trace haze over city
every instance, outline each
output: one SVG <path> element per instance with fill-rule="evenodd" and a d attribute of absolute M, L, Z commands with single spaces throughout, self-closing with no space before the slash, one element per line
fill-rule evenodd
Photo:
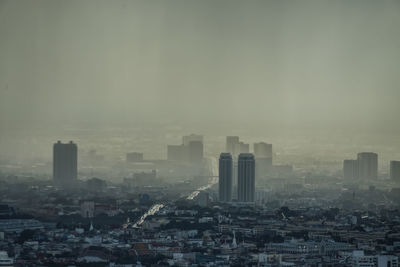
<path fill-rule="evenodd" d="M 70 0 L 0 0 L 0 266 L 379 266 L 399 266 L 400 246 L 400 126 L 399 122 L 400 106 L 400 5 L 400 1 L 344 0 L 269 0 L 261 1 L 217 0 Z"/>

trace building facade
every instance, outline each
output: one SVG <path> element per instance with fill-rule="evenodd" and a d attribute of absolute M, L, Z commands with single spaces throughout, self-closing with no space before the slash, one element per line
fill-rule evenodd
<path fill-rule="evenodd" d="M 343 175 L 344 179 L 357 179 L 358 177 L 358 162 L 357 160 L 349 159 L 343 161 Z"/>
<path fill-rule="evenodd" d="M 232 199 L 232 190 L 233 182 L 232 184 L 233 176 L 233 162 L 232 157 L 230 153 L 223 153 L 220 155 L 219 162 L 219 200 L 222 202 L 230 202 Z"/>
<path fill-rule="evenodd" d="M 68 143 L 64 144 L 59 141 L 53 145 L 53 178 L 55 182 L 60 183 L 69 183 L 75 181 L 77 178 L 77 145 L 71 141 Z"/>
<path fill-rule="evenodd" d="M 363 153 L 358 153 L 357 157 L 358 165 L 358 175 L 360 179 L 377 179 L 378 175 L 378 156 L 376 153 L 370 152 L 361 152 Z"/>
<path fill-rule="evenodd" d="M 400 161 L 391 161 L 390 164 L 390 178 L 395 181 L 400 182 Z"/>
<path fill-rule="evenodd" d="M 254 155 L 250 153 L 240 153 L 238 160 L 238 202 L 255 202 L 255 162 Z"/>

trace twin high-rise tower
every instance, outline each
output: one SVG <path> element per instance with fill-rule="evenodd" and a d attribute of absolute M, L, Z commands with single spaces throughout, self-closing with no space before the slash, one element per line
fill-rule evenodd
<path fill-rule="evenodd" d="M 233 172 L 233 164 L 232 155 L 229 153 L 223 153 L 220 155 L 219 162 L 219 200 L 222 202 L 229 202 L 232 200 Z"/>
<path fill-rule="evenodd" d="M 247 153 L 240 153 L 238 159 L 238 170 L 237 174 L 238 184 L 238 202 L 255 202 L 255 162 L 253 154 Z M 233 163 L 232 157 L 230 153 L 221 153 L 219 160 L 219 195 L 220 201 L 225 202 L 230 202 L 232 199 Z"/>

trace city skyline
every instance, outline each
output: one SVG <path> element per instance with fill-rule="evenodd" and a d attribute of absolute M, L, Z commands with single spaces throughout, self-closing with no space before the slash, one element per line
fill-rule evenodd
<path fill-rule="evenodd" d="M 185 266 L 336 267 L 400 267 L 400 74 L 400 0 L 251 0 L 0 0 L 0 267 L 50 266 L 149 267 Z"/>

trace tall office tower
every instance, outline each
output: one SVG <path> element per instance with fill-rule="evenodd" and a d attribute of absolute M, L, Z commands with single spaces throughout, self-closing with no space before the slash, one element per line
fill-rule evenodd
<path fill-rule="evenodd" d="M 182 142 L 184 146 L 189 146 L 190 142 L 197 141 L 203 143 L 203 136 L 201 135 L 193 134 L 189 134 L 191 135 L 183 136 L 182 138 Z"/>
<path fill-rule="evenodd" d="M 260 143 L 254 143 L 253 147 L 256 160 L 256 175 L 257 179 L 261 179 L 267 176 L 268 175 L 266 174 L 272 170 L 272 144 L 268 144 L 263 142 L 258 142 Z"/>
<path fill-rule="evenodd" d="M 255 158 L 272 158 L 272 144 L 268 144 L 263 142 L 258 142 L 260 143 L 254 143 L 254 146 L 253 144 Z"/>
<path fill-rule="evenodd" d="M 77 178 L 77 145 L 71 141 L 68 143 L 64 144 L 59 141 L 53 145 L 53 177 L 54 181 L 63 184 L 67 184 L 76 180 Z"/>
<path fill-rule="evenodd" d="M 232 157 L 230 153 L 221 153 L 219 160 L 219 200 L 222 202 L 230 202 L 232 199 L 232 193 L 233 171 L 233 162 Z"/>
<path fill-rule="evenodd" d="M 247 153 L 240 153 L 238 161 L 238 202 L 254 202 L 255 198 L 255 160 L 253 154 Z"/>
<path fill-rule="evenodd" d="M 390 164 L 390 178 L 395 181 L 400 182 L 400 161 L 391 161 Z"/>
<path fill-rule="evenodd" d="M 234 154 L 235 146 L 235 145 L 239 143 L 239 137 L 237 136 L 227 136 L 226 139 L 226 151 L 227 153 L 231 153 L 232 155 Z"/>
<path fill-rule="evenodd" d="M 351 159 L 349 160 L 344 160 L 343 163 L 343 175 L 344 179 L 357 179 L 358 177 L 358 160 L 355 160 Z"/>
<path fill-rule="evenodd" d="M 363 153 L 358 153 L 357 157 L 358 165 L 358 175 L 360 179 L 377 179 L 378 173 L 378 156 L 376 153 L 368 152 L 361 152 Z"/>
<path fill-rule="evenodd" d="M 190 141 L 188 145 L 188 147 L 189 161 L 192 163 L 201 163 L 203 160 L 203 142 L 201 141 Z"/>

